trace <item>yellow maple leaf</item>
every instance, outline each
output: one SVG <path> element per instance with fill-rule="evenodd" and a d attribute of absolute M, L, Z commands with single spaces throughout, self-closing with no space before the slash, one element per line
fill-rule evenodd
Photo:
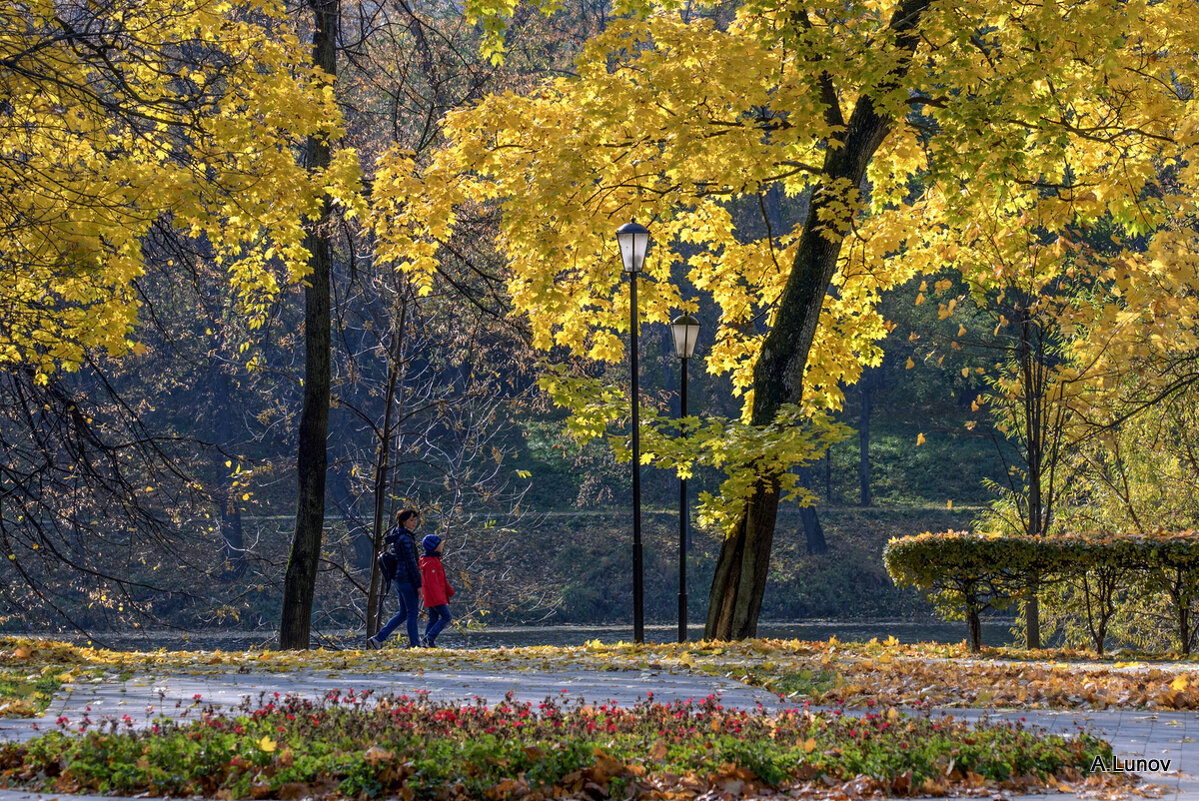
<path fill-rule="evenodd" d="M 816 749 L 817 745 L 817 741 L 813 738 L 809 737 L 803 744 L 803 746 L 805 753 L 812 753 Z"/>
<path fill-rule="evenodd" d="M 1187 688 L 1189 684 L 1188 680 L 1186 676 L 1179 675 L 1172 681 L 1171 686 L 1173 690 L 1181 692 Z"/>
<path fill-rule="evenodd" d="M 263 751 L 267 753 L 273 752 L 277 746 L 277 742 L 269 738 L 269 736 L 264 735 L 257 743 L 258 747 Z"/>
<path fill-rule="evenodd" d="M 916 443 L 918 446 L 923 444 L 927 441 L 923 433 L 919 433 L 917 437 Z"/>

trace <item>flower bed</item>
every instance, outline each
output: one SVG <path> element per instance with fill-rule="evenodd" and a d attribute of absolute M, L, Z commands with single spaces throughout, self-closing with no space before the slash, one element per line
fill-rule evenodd
<path fill-rule="evenodd" d="M 771 714 L 764 710 L 725 709 L 714 696 L 697 703 L 658 704 L 649 701 L 626 708 L 549 699 L 537 706 L 508 701 L 490 707 L 481 701 L 464 706 L 432 702 L 425 697 L 333 693 L 321 702 L 285 696 L 245 705 L 238 716 L 206 715 L 186 725 L 163 721 L 146 730 L 135 730 L 127 718 L 78 734 L 52 732 L 25 743 L 0 746 L 0 776 L 6 784 L 46 792 L 202 796 L 219 799 L 381 797 L 430 798 L 690 797 L 712 790 L 737 794 L 769 789 L 846 787 L 856 794 L 920 795 L 975 788 L 1028 790 L 1079 780 L 1098 757 L 1111 761 L 1108 744 L 1082 732 L 1072 738 L 1040 734 L 1012 724 L 967 724 L 949 717 L 909 716 L 892 709 L 861 715 L 797 708 Z"/>

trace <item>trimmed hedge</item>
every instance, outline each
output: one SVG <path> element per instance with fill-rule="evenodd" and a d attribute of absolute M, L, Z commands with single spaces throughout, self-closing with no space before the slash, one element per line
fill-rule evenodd
<path fill-rule="evenodd" d="M 925 593 L 948 618 L 967 620 L 971 649 L 981 650 L 979 614 L 988 609 L 1001 609 L 1027 594 L 1030 585 L 1042 586 L 1059 582 L 1071 582 L 1084 596 L 1088 630 L 1096 651 L 1101 654 L 1117 591 L 1143 581 L 1167 598 L 1174 617 L 1179 651 L 1189 655 L 1196 638 L 1194 603 L 1199 597 L 1199 533 L 1189 531 L 1118 534 L 1107 532 L 1072 533 L 1035 538 L 982 532 L 950 531 L 891 539 L 883 551 L 884 565 L 897 586 L 913 586 Z"/>

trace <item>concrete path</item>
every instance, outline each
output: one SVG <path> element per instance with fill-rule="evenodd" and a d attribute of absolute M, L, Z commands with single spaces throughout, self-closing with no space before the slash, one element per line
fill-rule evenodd
<path fill-rule="evenodd" d="M 17 742 L 58 727 L 72 730 L 117 722 L 119 726 L 144 726 L 160 716 L 186 720 L 210 705 L 220 710 L 232 710 L 246 698 L 257 707 L 259 698 L 280 693 L 320 698 L 335 690 L 343 694 L 351 690 L 406 694 L 426 692 L 431 699 L 471 701 L 477 696 L 493 704 L 511 693 L 515 699 L 535 703 L 553 697 L 630 705 L 652 693 L 654 701 L 700 700 L 715 692 L 725 706 L 779 708 L 787 705 L 772 693 L 718 677 L 678 675 L 663 671 L 490 671 L 453 668 L 439 672 L 375 674 L 308 672 L 255 674 L 163 675 L 133 677 L 124 682 L 67 685 L 40 719 L 0 719 L 0 738 Z M 1162 798 L 1172 801 L 1199 801 L 1199 716 L 1194 713 L 1137 711 L 1086 711 L 1082 712 L 947 710 L 964 719 L 1023 720 L 1027 725 L 1067 734 L 1086 728 L 1110 741 L 1120 762 L 1163 789 Z M 31 793 L 0 791 L 0 801 L 32 801 L 40 797 Z"/>

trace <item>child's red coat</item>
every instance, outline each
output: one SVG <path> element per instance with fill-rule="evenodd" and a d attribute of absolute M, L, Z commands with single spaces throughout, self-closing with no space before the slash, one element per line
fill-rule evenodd
<path fill-rule="evenodd" d="M 455 592 L 447 580 L 441 558 L 434 556 L 422 556 L 419 561 L 422 577 L 422 584 L 421 589 L 425 608 L 446 605 Z"/>

